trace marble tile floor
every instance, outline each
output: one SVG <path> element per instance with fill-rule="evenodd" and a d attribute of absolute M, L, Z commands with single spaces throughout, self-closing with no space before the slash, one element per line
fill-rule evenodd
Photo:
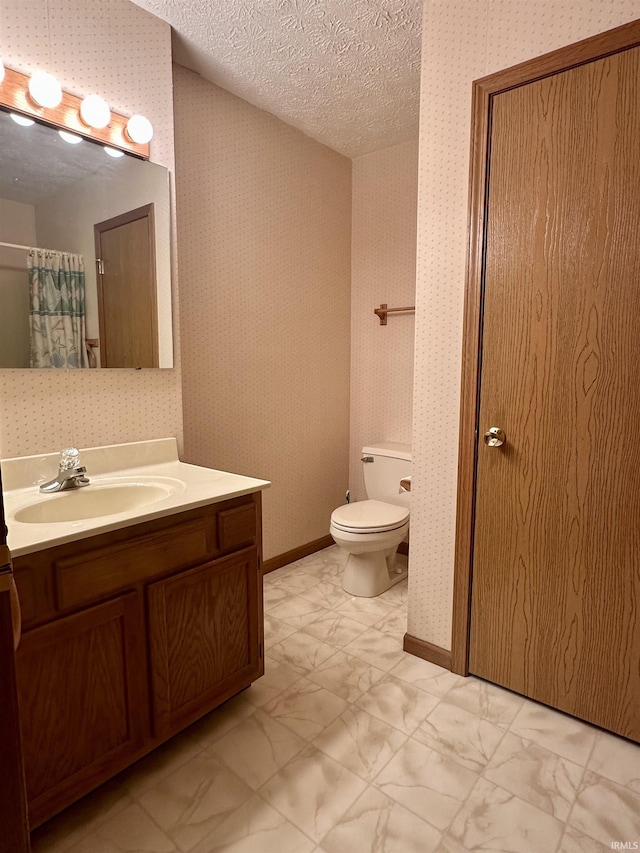
<path fill-rule="evenodd" d="M 407 581 L 374 599 L 352 598 L 341 589 L 342 554 L 334 546 L 267 575 L 265 581 L 266 675 L 251 687 L 34 833 L 34 853 L 215 853 L 220 850 L 253 853 L 486 853 L 593 853 L 640 844 L 640 747 L 478 679 L 464 679 L 401 651 L 406 626 Z"/>

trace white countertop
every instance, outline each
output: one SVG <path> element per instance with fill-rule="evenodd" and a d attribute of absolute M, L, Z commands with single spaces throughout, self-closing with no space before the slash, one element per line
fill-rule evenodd
<path fill-rule="evenodd" d="M 94 448 L 81 449 L 81 464 L 86 467 L 90 485 L 81 489 L 45 495 L 39 491 L 39 484 L 54 477 L 57 472 L 59 453 L 1 460 L 6 521 L 8 529 L 8 546 L 14 557 L 106 532 L 159 518 L 265 489 L 270 485 L 268 481 L 184 463 L 178 460 L 176 440 L 172 438 Z M 94 486 L 100 488 L 115 484 L 131 484 L 138 482 L 156 482 L 166 487 L 168 496 L 136 509 L 74 521 L 39 523 L 24 523 L 16 520 L 15 514 L 25 507 L 49 501 L 78 500 Z"/>

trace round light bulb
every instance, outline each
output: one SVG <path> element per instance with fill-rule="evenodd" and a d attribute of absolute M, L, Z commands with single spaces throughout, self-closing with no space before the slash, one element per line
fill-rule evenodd
<path fill-rule="evenodd" d="M 124 156 L 124 152 L 113 148 L 108 146 L 104 146 L 105 151 L 110 157 L 115 158 L 119 158 Z"/>
<path fill-rule="evenodd" d="M 53 75 L 43 71 L 35 71 L 31 77 L 28 85 L 29 93 L 33 101 L 38 105 L 45 108 L 54 108 L 58 106 L 62 100 L 62 90 L 60 85 Z"/>
<path fill-rule="evenodd" d="M 111 113 L 107 102 L 102 98 L 96 95 L 89 95 L 82 100 L 80 108 L 80 115 L 83 122 L 90 127 L 97 129 L 105 128 L 109 124 L 111 117 Z"/>
<path fill-rule="evenodd" d="M 61 138 L 66 142 L 73 145 L 78 144 L 82 141 L 82 137 L 72 133 L 63 130 L 59 130 L 58 132 Z"/>
<path fill-rule="evenodd" d="M 36 124 L 34 120 L 18 114 L 10 113 L 11 119 L 17 124 L 21 126 L 27 127 Z"/>
<path fill-rule="evenodd" d="M 141 115 L 134 115 L 127 121 L 126 133 L 130 140 L 135 143 L 142 144 L 148 143 L 153 138 L 153 128 L 151 122 L 145 117 Z"/>

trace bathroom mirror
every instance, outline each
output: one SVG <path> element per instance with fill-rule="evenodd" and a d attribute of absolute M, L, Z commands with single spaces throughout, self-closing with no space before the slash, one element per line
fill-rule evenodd
<path fill-rule="evenodd" d="M 75 145 L 64 141 L 56 129 L 37 122 L 27 127 L 16 124 L 7 112 L 0 110 L 0 296 L 4 329 L 0 338 L 0 368 L 30 367 L 29 279 L 27 269 L 28 247 L 83 255 L 86 295 L 86 339 L 95 343 L 89 350 L 95 355 L 95 367 L 173 367 L 171 296 L 170 218 L 169 175 L 165 167 L 128 155 L 112 159 L 102 146 L 85 139 Z M 149 339 L 148 355 L 132 354 L 125 365 L 112 354 L 126 324 L 130 340 Z M 97 252 L 102 245 L 102 253 L 118 257 L 127 274 L 102 274 L 106 265 Z"/>

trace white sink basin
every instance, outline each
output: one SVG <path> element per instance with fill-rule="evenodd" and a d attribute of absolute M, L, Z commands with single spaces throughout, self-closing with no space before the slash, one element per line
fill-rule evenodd
<path fill-rule="evenodd" d="M 106 485 L 93 484 L 76 490 L 70 490 L 45 497 L 16 511 L 13 518 L 18 522 L 40 524 L 77 521 L 122 513 L 150 505 L 167 498 L 176 490 L 171 485 L 159 482 L 147 483 L 131 482 Z"/>

